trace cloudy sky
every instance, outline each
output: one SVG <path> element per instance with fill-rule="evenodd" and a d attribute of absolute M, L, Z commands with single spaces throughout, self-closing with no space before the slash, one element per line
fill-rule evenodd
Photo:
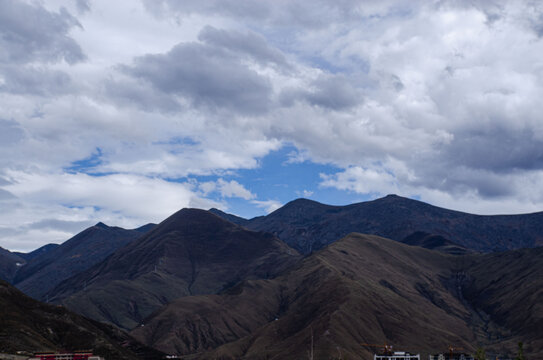
<path fill-rule="evenodd" d="M 384 0 L 254 0 L 126 0 L 0 0 L 0 247 L 27 251 L 49 242 L 60 242 L 98 221 L 129 228 L 161 220 L 182 207 L 218 208 L 246 217 L 264 214 L 295 198 L 304 197 L 331 204 L 346 204 L 394 193 L 449 208 L 481 214 L 534 212 L 543 209 L 543 4 L 539 1 L 447 0 L 422 1 Z"/>

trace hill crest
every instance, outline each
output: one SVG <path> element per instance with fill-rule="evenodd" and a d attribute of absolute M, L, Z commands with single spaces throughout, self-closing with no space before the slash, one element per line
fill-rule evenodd
<path fill-rule="evenodd" d="M 59 284 L 49 295 L 51 300 L 63 303 L 72 309 L 92 318 L 112 323 L 126 329 L 136 326 L 148 315 L 170 301 L 186 295 L 217 293 L 245 279 L 273 277 L 296 262 L 299 257 L 297 252 L 269 233 L 254 232 L 227 221 L 207 211 L 198 209 L 182 209 L 163 221 L 147 234 L 117 251 L 101 263 Z"/>

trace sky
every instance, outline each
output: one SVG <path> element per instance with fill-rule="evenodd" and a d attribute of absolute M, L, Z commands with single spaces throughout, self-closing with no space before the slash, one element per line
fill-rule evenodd
<path fill-rule="evenodd" d="M 457 0 L 410 1 L 396 0 L 257 0 L 126 0 L 0 0 L 0 247 L 27 252 L 49 242 L 62 242 L 96 222 L 129 228 L 160 221 L 183 207 L 216 208 L 248 218 L 269 213 L 299 196 L 330 204 L 346 204 L 374 199 L 392 193 L 452 209 L 479 214 L 527 213 L 543 210 L 543 3 L 539 1 Z"/>

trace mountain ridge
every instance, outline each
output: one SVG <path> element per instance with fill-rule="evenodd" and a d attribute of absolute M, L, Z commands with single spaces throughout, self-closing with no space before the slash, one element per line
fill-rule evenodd
<path fill-rule="evenodd" d="M 543 344 L 539 339 L 539 328 L 543 314 L 541 309 L 533 312 L 525 307 L 518 318 L 511 316 L 511 308 L 496 309 L 494 291 L 499 291 L 497 280 L 502 276 L 492 268 L 504 268 L 504 262 L 494 260 L 500 254 L 473 254 L 458 256 L 421 248 L 374 236 L 354 233 L 303 259 L 299 264 L 275 278 L 245 281 L 220 294 L 193 296 L 177 299 L 145 320 L 145 326 L 136 328 L 130 334 L 150 346 L 191 359 L 235 358 L 240 359 L 298 359 L 306 356 L 314 335 L 316 358 L 345 357 L 351 359 L 365 359 L 371 355 L 370 349 L 361 348 L 360 343 L 388 343 L 400 350 L 423 352 L 423 356 L 445 349 L 452 343 L 462 347 L 468 352 L 475 352 L 476 347 L 482 346 L 495 353 L 513 354 L 518 341 L 525 341 L 527 353 L 534 357 L 543 354 Z M 527 256 L 533 266 L 541 266 L 543 248 L 507 252 L 505 257 Z M 535 292 L 533 305 L 542 301 L 541 277 L 534 283 L 523 282 L 525 275 L 519 272 L 512 276 L 526 286 L 525 293 Z M 514 286 L 508 283 L 505 291 L 515 293 Z M 488 284 L 496 284 L 494 290 L 487 294 Z M 480 302 L 474 301 L 473 294 L 480 294 Z"/>
<path fill-rule="evenodd" d="M 13 279 L 16 275 L 21 266 L 27 263 L 25 259 L 19 255 L 1 247 L 0 248 L 0 280 L 4 280 L 11 283 Z"/>
<path fill-rule="evenodd" d="M 525 247 L 534 247 L 543 245 L 543 212 L 513 215 L 477 215 L 446 209 L 419 201 L 394 195 L 389 195 L 375 200 L 340 206 L 323 204 L 309 199 L 296 199 L 267 215 L 250 219 L 242 225 L 249 229 L 273 233 L 292 247 L 306 255 L 353 232 L 377 235 L 400 241 L 419 231 L 445 238 L 467 249 L 485 252 L 501 251 Z"/>
<path fill-rule="evenodd" d="M 62 281 L 86 269 L 103 260 L 117 249 L 126 245 L 145 233 L 137 230 L 128 230 L 118 227 L 110 227 L 100 222 L 95 225 L 84 230 L 60 245 L 44 253 L 29 260 L 27 264 L 19 270 L 13 280 L 14 285 L 27 294 L 37 299 L 45 299 L 45 294 Z"/>
<path fill-rule="evenodd" d="M 270 234 L 253 232 L 223 219 L 205 210 L 193 209 L 182 209 L 166 219 L 145 235 L 114 253 L 101 263 L 61 283 L 48 294 L 50 299 L 91 318 L 112 323 L 126 329 L 136 326 L 148 315 L 170 301 L 186 295 L 219 292 L 244 279 L 251 278 L 267 278 L 273 276 L 299 259 L 298 253 Z"/>
<path fill-rule="evenodd" d="M 113 327 L 88 319 L 55 305 L 41 303 L 27 296 L 8 283 L 0 280 L 0 306 L 2 313 L 0 317 L 0 348 L 3 353 L 14 353 L 21 351 L 32 353 L 40 351 L 51 351 L 93 349 L 95 353 L 109 359 L 130 360 L 142 359 L 157 360 L 163 358 L 163 354 L 155 350 L 145 347 L 126 334 Z"/>

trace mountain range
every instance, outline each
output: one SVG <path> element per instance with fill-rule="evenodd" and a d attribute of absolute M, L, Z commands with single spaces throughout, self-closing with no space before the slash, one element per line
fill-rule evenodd
<path fill-rule="evenodd" d="M 189 359 L 299 359 L 307 356 L 307 351 L 313 349 L 316 358 L 365 359 L 375 350 L 360 343 L 392 344 L 401 350 L 436 352 L 454 344 L 472 353 L 479 345 L 496 354 L 512 354 L 518 341 L 525 341 L 527 354 L 535 358 L 543 356 L 543 342 L 539 333 L 543 325 L 543 247 L 543 213 L 519 215 L 482 216 L 461 213 L 393 195 L 372 201 L 344 206 L 331 206 L 304 199 L 295 200 L 267 216 L 246 219 L 217 210 L 182 209 L 157 225 L 151 224 L 133 231 L 97 224 L 57 247 L 52 246 L 27 254 L 0 252 L 0 274 L 37 299 L 49 300 L 96 321 L 105 322 L 129 333 L 137 340 L 164 353 L 177 354 Z M 43 318 L 35 322 L 41 330 Z"/>
<path fill-rule="evenodd" d="M 11 282 L 19 269 L 22 266 L 26 263 L 25 259 L 17 254 L 9 251 L 0 247 L 0 280 L 3 280 Z"/>
<path fill-rule="evenodd" d="M 59 244 L 51 243 L 42 246 L 28 253 L 18 252 L 14 252 L 12 253 L 22 258 L 27 262 L 37 257 L 41 256 L 50 251 L 60 246 Z"/>
<path fill-rule="evenodd" d="M 425 249 L 370 235 L 351 234 L 306 258 L 295 267 L 273 279 L 245 281 L 220 294 L 185 297 L 171 303 L 145 320 L 145 325 L 136 328 L 130 333 L 142 342 L 168 353 L 174 353 L 197 359 L 296 359 L 305 358 L 313 341 L 315 358 L 368 359 L 374 349 L 361 347 L 361 343 L 392 344 L 397 348 L 414 352 L 423 351 L 423 356 L 440 351 L 453 344 L 473 353 L 478 346 L 483 346 L 490 352 L 498 354 L 513 354 L 518 340 L 529 344 L 527 352 L 535 358 L 543 355 L 543 343 L 539 332 L 543 323 L 542 293 L 543 248 L 487 255 L 480 254 L 457 256 Z"/>
<path fill-rule="evenodd" d="M 0 280 L 0 353 L 8 353 L 25 352 L 31 354 L 38 351 L 59 351 L 63 350 L 72 351 L 86 349 L 92 349 L 98 355 L 111 359 L 125 360 L 146 359 L 162 359 L 164 354 L 140 344 L 125 333 L 113 327 L 83 317 L 58 306 L 41 303 L 25 295 L 5 281 Z"/>
<path fill-rule="evenodd" d="M 152 224 L 133 230 L 128 230 L 117 227 L 110 227 L 102 223 L 98 223 L 76 235 L 59 246 L 51 246 L 47 249 L 41 248 L 37 250 L 38 254 L 31 253 L 25 258 L 29 261 L 18 270 L 12 281 L 20 290 L 37 299 L 46 300 L 44 295 L 58 284 L 63 281 L 103 260 L 117 249 L 126 245 L 152 228 Z"/>
<path fill-rule="evenodd" d="M 217 293 L 245 279 L 274 277 L 287 267 L 297 262 L 300 257 L 297 252 L 272 235 L 265 233 L 253 232 L 225 220 L 207 211 L 194 209 L 183 209 L 162 222 L 145 235 L 116 252 L 99 264 L 61 283 L 47 295 L 50 299 L 63 304 L 75 311 L 89 317 L 114 324 L 124 329 L 130 329 L 140 324 L 144 318 L 164 305 L 180 297 L 189 295 Z"/>
<path fill-rule="evenodd" d="M 440 208 L 423 202 L 394 195 L 390 195 L 376 200 L 343 206 L 334 206 L 322 204 L 308 199 L 298 199 L 290 202 L 268 215 L 246 220 L 214 209 L 210 210 L 228 220 L 242 225 L 251 230 L 270 232 L 303 254 L 308 254 L 325 246 L 353 232 L 377 235 L 400 241 L 420 231 L 434 235 L 439 235 L 452 242 L 466 248 L 483 252 L 502 251 L 543 245 L 543 212 L 518 215 L 498 215 L 490 216 L 476 215 Z"/>

